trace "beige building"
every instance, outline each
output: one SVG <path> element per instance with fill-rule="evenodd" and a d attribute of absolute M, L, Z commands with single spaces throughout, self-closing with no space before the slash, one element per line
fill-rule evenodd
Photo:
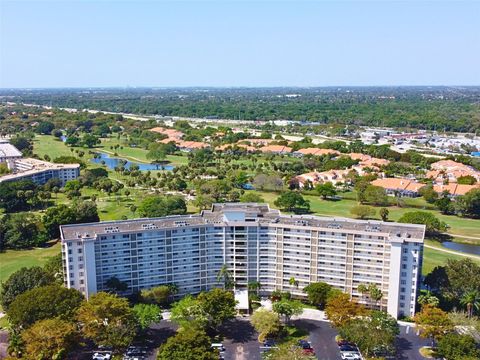
<path fill-rule="evenodd" d="M 304 297 L 303 288 L 313 282 L 325 282 L 363 301 L 357 289 L 359 284 L 375 284 L 383 293 L 383 299 L 377 304 L 394 316 L 413 315 L 421 273 L 424 231 L 424 226 L 326 217 L 284 215 L 264 204 L 214 204 L 212 208 L 197 215 L 190 215 L 61 226 L 62 249 L 66 286 L 78 289 L 87 296 L 107 289 L 105 284 L 113 276 L 128 284 L 128 293 L 162 284 L 175 283 L 179 289 L 179 296 L 198 293 L 219 286 L 216 275 L 225 263 L 228 267 L 238 290 L 246 289 L 249 282 L 258 281 L 262 284 L 261 290 L 265 296 L 276 290 L 289 291 L 296 296 Z M 290 285 L 289 281 L 293 276 L 299 287 Z"/>

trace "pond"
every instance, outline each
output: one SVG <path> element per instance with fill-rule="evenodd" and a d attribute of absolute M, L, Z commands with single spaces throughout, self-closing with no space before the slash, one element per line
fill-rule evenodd
<path fill-rule="evenodd" d="M 133 165 L 137 165 L 141 171 L 164 170 L 170 171 L 174 169 L 174 165 L 162 164 L 150 164 L 142 163 L 127 161 L 124 168 L 129 169 Z M 118 166 L 122 166 L 122 161 L 126 161 L 126 160 L 119 158 L 111 157 L 107 154 L 103 153 L 98 153 L 99 157 L 91 159 L 91 162 L 99 164 L 105 163 L 105 164 L 109 169 L 113 169 Z"/>
<path fill-rule="evenodd" d="M 465 253 L 476 255 L 480 255 L 480 246 L 478 245 L 465 244 L 461 243 L 451 242 L 444 242 L 443 241 L 442 246 L 451 250 L 453 250 Z"/>

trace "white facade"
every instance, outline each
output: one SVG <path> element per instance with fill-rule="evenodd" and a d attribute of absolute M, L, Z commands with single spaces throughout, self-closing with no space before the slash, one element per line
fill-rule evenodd
<path fill-rule="evenodd" d="M 80 174 L 80 164 L 61 164 L 53 163 L 31 158 L 21 159 L 15 160 L 13 164 L 13 173 L 5 175 L 0 177 L 0 182 L 8 181 L 31 180 L 37 184 L 42 185 L 46 183 L 49 179 L 58 178 L 61 182 L 63 187 L 67 181 L 78 178 Z"/>
<path fill-rule="evenodd" d="M 193 294 L 219 286 L 216 275 L 225 263 L 232 273 L 237 289 L 245 289 L 250 281 L 259 281 L 262 285 L 261 292 L 268 294 L 275 290 L 290 291 L 294 296 L 304 297 L 302 289 L 310 283 L 322 281 L 350 294 L 361 302 L 365 299 L 356 291 L 359 284 L 376 284 L 383 293 L 383 298 L 378 305 L 395 317 L 414 314 L 422 262 L 424 226 L 326 217 L 285 215 L 262 204 L 218 204 L 198 215 L 191 215 L 62 226 L 61 235 L 66 286 L 80 290 L 87 296 L 106 289 L 105 282 L 114 276 L 128 284 L 128 293 L 163 284 L 175 283 L 179 289 L 179 295 Z M 288 283 L 292 276 L 298 281 L 298 288 Z"/>

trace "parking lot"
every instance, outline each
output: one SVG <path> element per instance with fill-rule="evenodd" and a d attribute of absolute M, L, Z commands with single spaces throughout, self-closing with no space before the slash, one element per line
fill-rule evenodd
<path fill-rule="evenodd" d="M 238 318 L 229 322 L 220 329 L 224 337 L 223 344 L 226 350 L 225 355 L 225 360 L 261 360 L 260 344 L 258 341 L 258 335 L 247 318 Z M 292 321 L 292 324 L 301 329 L 307 330 L 309 333 L 308 339 L 315 352 L 317 359 L 326 360 L 341 360 L 339 349 L 335 341 L 336 330 L 331 327 L 329 322 L 310 319 L 297 319 Z M 421 346 L 429 345 L 429 341 L 421 338 L 417 335 L 415 329 L 409 326 L 400 325 L 400 335 L 397 340 L 397 355 L 394 359 L 403 360 L 424 360 L 418 351 Z M 170 337 L 176 333 L 177 326 L 169 321 L 163 320 L 158 324 L 152 326 L 148 333 L 148 340 L 145 344 L 149 350 L 147 360 L 156 360 L 156 349 Z M 91 352 L 82 354 L 78 359 L 91 359 Z"/>

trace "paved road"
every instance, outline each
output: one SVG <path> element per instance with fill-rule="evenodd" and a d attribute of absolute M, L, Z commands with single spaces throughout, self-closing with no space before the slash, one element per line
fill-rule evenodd
<path fill-rule="evenodd" d="M 261 360 L 260 347 L 258 340 L 258 336 L 248 319 L 238 318 L 223 326 L 221 332 L 225 337 L 222 342 L 226 349 L 225 360 Z M 316 353 L 317 359 L 326 360 L 341 360 L 340 353 L 335 341 L 336 330 L 331 327 L 329 322 L 310 319 L 297 319 L 292 321 L 292 324 L 301 329 L 307 330 L 310 334 L 308 339 L 311 343 Z M 417 336 L 414 328 L 402 325 L 400 328 L 400 335 L 397 341 L 398 353 L 396 359 L 401 360 L 424 360 L 418 352 L 419 348 L 426 345 L 430 342 Z M 147 360 L 156 360 L 156 349 L 171 336 L 175 335 L 177 327 L 175 324 L 169 321 L 162 320 L 159 324 L 154 325 L 149 331 L 148 336 L 149 341 L 146 345 L 151 349 Z M 92 347 L 90 350 L 85 349 L 81 354 L 76 354 L 75 359 L 87 360 L 91 358 Z"/>
<path fill-rule="evenodd" d="M 309 331 L 310 333 L 309 339 L 318 359 L 325 360 L 337 360 L 341 359 L 339 351 L 335 341 L 335 337 L 337 334 L 336 330 L 331 327 L 329 322 L 312 320 L 301 319 L 293 321 L 293 324 L 299 328 Z"/>
<path fill-rule="evenodd" d="M 430 345 L 429 340 L 420 338 L 416 333 L 416 329 L 410 326 L 400 326 L 400 334 L 396 341 L 397 347 L 397 359 L 402 360 L 426 360 L 420 355 L 419 350 L 421 347 Z"/>

